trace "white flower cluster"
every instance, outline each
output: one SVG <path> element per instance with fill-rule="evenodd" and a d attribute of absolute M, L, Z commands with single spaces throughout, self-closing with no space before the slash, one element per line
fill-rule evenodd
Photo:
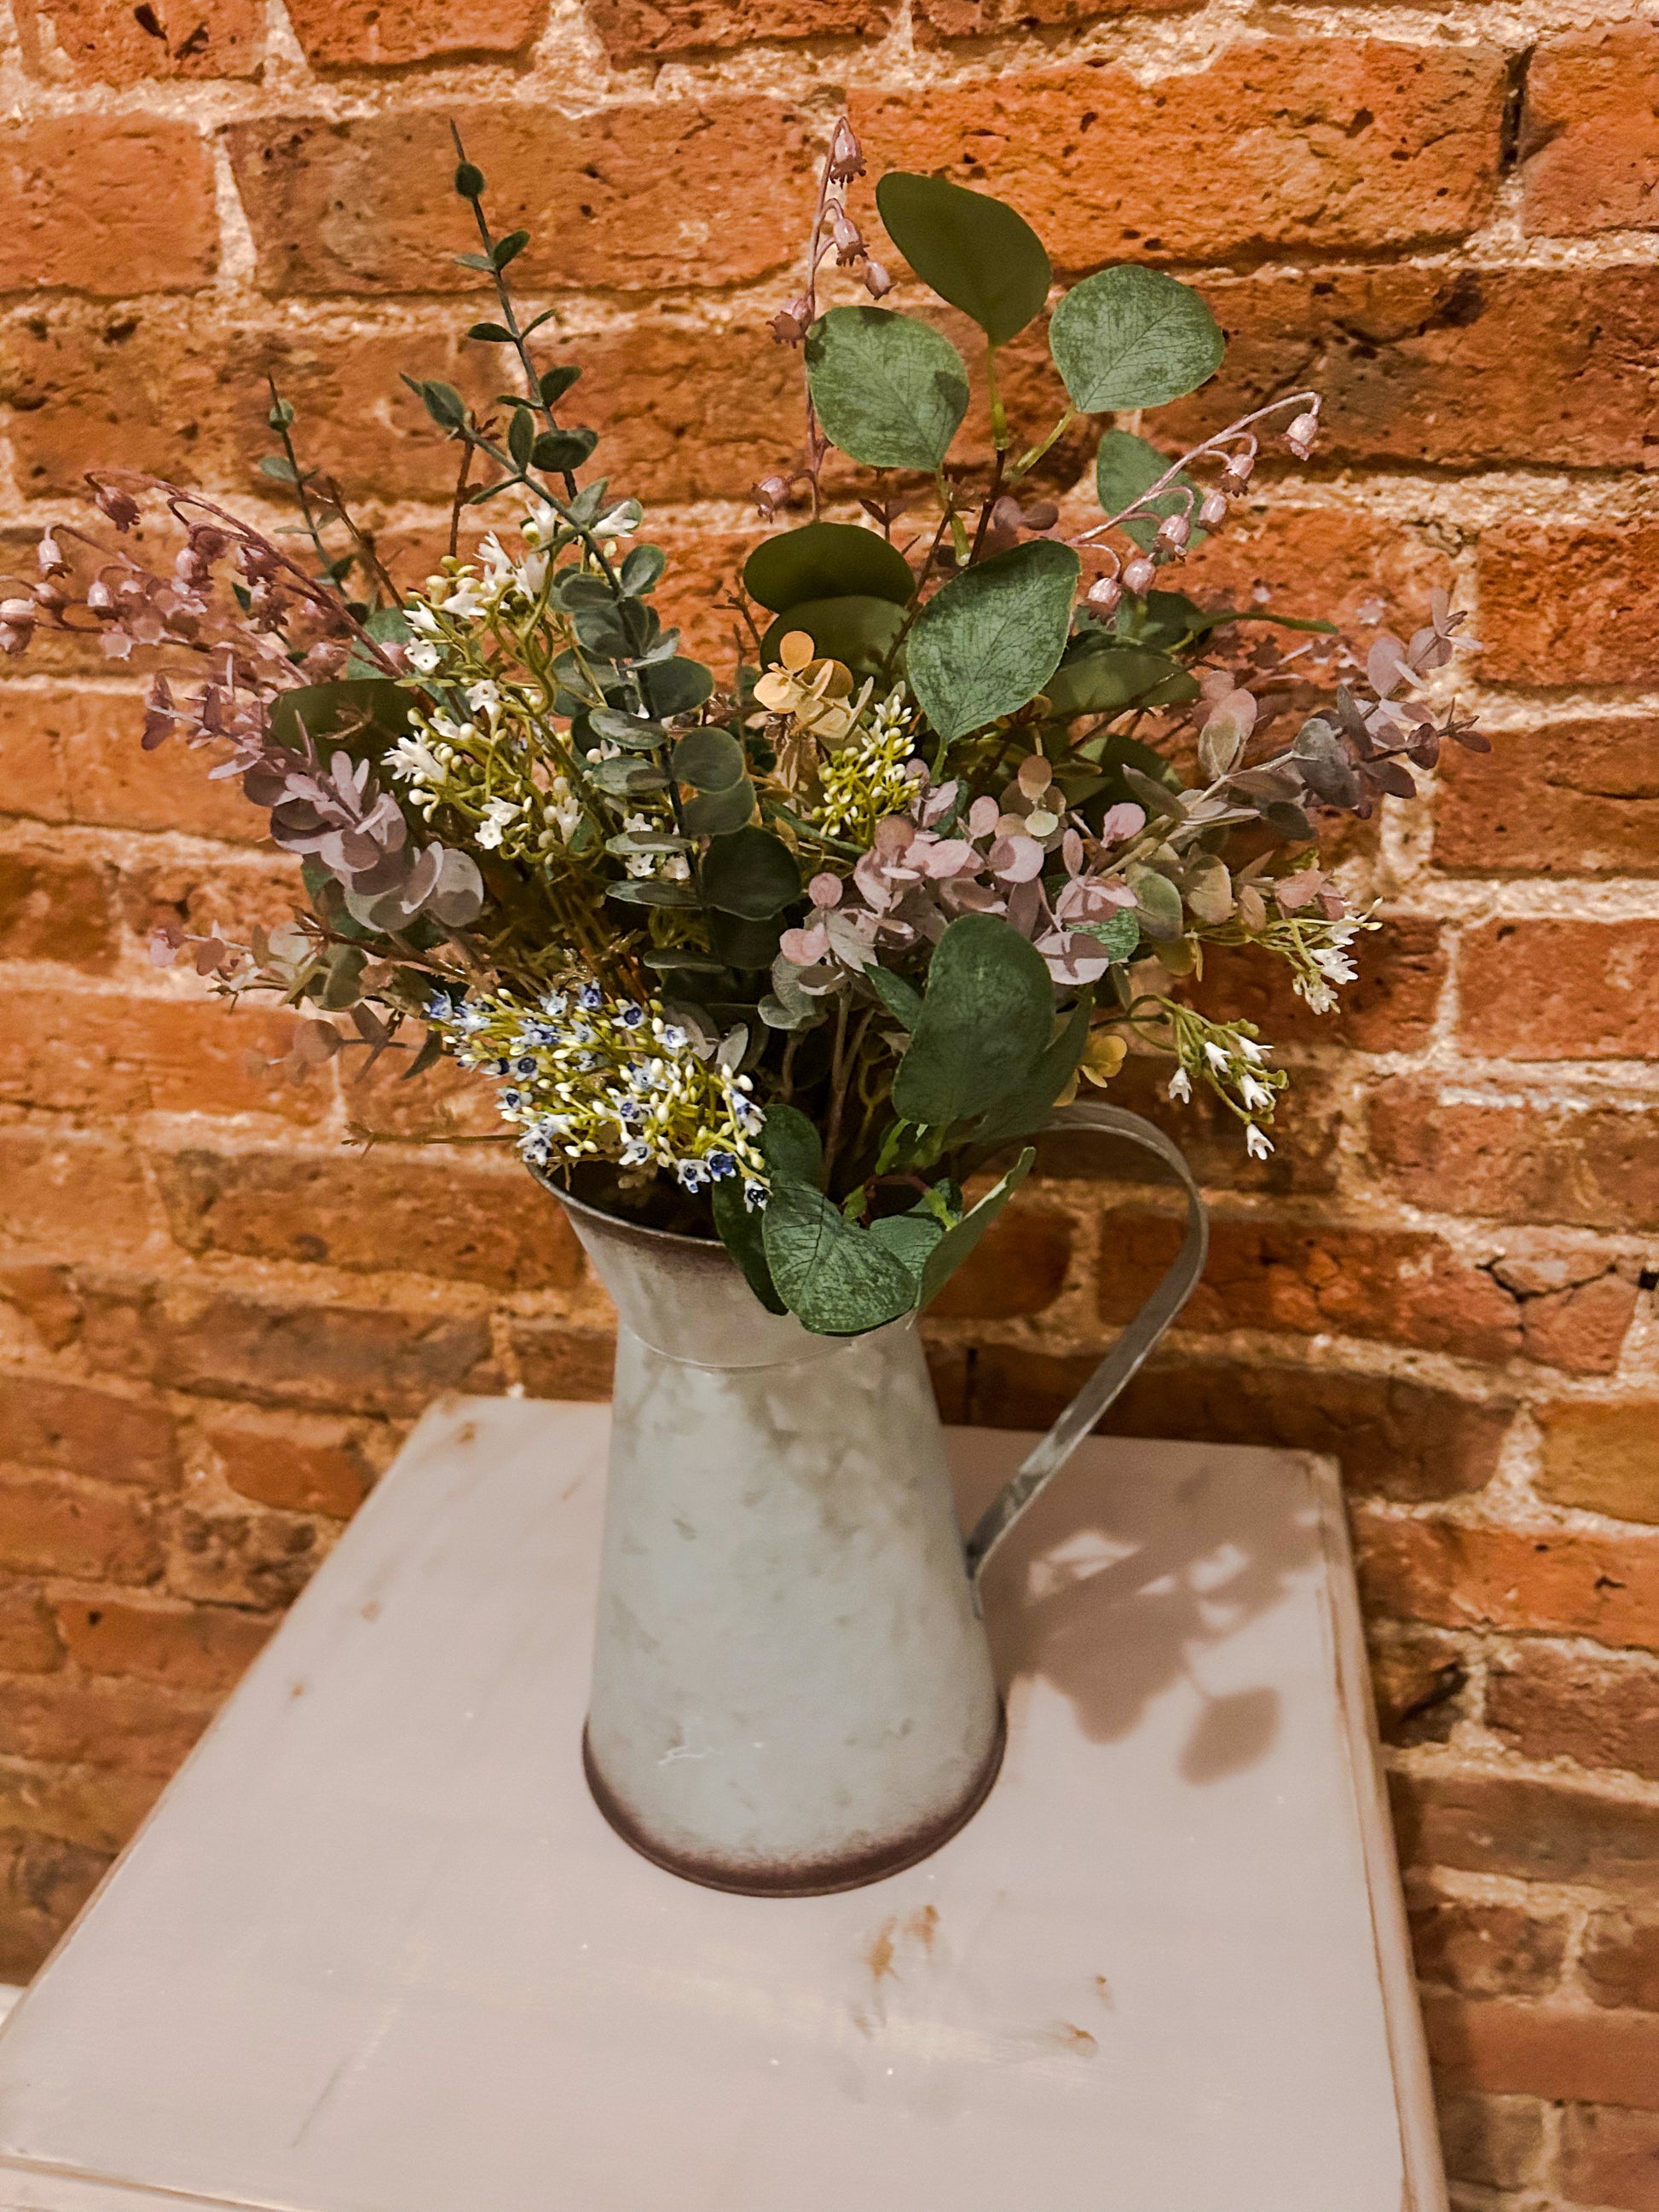
<path fill-rule="evenodd" d="M 457 1060 L 496 1079 L 501 1114 L 521 1130 L 519 1150 L 532 1168 L 546 1168 L 555 1160 L 606 1159 L 627 1169 L 666 1169 L 690 1192 L 737 1177 L 750 1209 L 765 1202 L 767 1171 L 757 1142 L 764 1116 L 751 1097 L 751 1079 L 731 1065 L 732 1054 L 700 1047 L 684 1030 L 665 1018 L 659 1003 L 615 999 L 592 981 L 576 989 L 552 989 L 529 1006 L 502 993 L 455 1000 L 440 993 L 425 1007 L 427 1019 L 449 1039 Z"/>
<path fill-rule="evenodd" d="M 1169 1096 L 1179 1103 L 1190 1103 L 1194 1077 L 1204 1083 L 1246 1124 L 1246 1151 L 1251 1158 L 1267 1158 L 1273 1147 L 1257 1117 L 1270 1117 L 1289 1079 L 1285 1072 L 1270 1068 L 1252 1024 L 1213 1024 L 1188 1006 L 1164 999 L 1161 1003 L 1173 1035 L 1173 1044 L 1179 1063 L 1169 1085 Z"/>
<path fill-rule="evenodd" d="M 852 733 L 820 763 L 818 795 L 810 811 L 812 823 L 827 835 L 867 845 L 879 820 L 908 809 L 927 775 L 923 763 L 912 758 L 914 713 L 901 686 L 861 715 Z"/>

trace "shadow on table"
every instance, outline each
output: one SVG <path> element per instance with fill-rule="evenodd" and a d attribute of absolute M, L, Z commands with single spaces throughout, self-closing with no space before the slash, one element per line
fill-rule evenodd
<path fill-rule="evenodd" d="M 1004 1693 L 1019 1676 L 1042 1674 L 1066 1695 L 1087 1739 L 1103 1744 L 1130 1735 L 1150 1701 L 1178 1680 L 1188 1680 L 1206 1701 L 1180 1759 L 1181 1774 L 1193 1784 L 1212 1783 L 1250 1766 L 1271 1749 L 1279 1725 L 1279 1693 L 1269 1685 L 1212 1694 L 1202 1683 L 1202 1657 L 1278 1602 L 1294 1577 L 1320 1555 L 1318 1518 L 1299 1473 L 1265 1461 L 1261 1483 L 1241 1484 L 1237 1469 L 1194 1472 L 1182 1479 L 1110 1484 L 1084 1472 L 1061 1475 L 1011 1537 L 987 1576 L 987 1619 Z"/>

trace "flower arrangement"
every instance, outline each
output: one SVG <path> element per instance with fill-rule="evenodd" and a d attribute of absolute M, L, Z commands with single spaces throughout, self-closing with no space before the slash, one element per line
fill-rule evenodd
<path fill-rule="evenodd" d="M 1219 368 L 1224 339 L 1196 291 L 1138 264 L 1103 268 L 1053 306 L 1048 343 L 1070 403 L 1058 422 L 1014 434 L 998 383 L 999 353 L 1048 306 L 1052 270 L 1038 237 L 1010 206 L 932 177 L 890 172 L 875 187 L 882 224 L 915 275 L 979 328 L 994 453 L 988 473 L 950 459 L 970 400 L 963 356 L 932 323 L 878 304 L 893 287 L 848 212 L 862 153 L 843 119 L 823 164 L 800 291 L 772 326 L 803 357 L 806 433 L 797 467 L 755 488 L 762 514 L 781 523 L 743 568 L 733 666 L 719 673 L 684 653 L 652 604 L 667 556 L 645 537 L 642 504 L 592 471 L 596 434 L 562 419 L 580 368 L 542 360 L 552 310 L 524 318 L 509 273 L 528 236 L 493 233 L 483 178 L 457 141 L 456 192 L 477 234 L 462 260 L 497 301 L 467 336 L 508 362 L 520 386 L 478 411 L 447 383 L 406 378 L 459 459 L 448 553 L 417 590 L 394 580 L 332 482 L 302 465 L 290 407 L 272 387 L 266 473 L 293 493 L 301 556 L 189 489 L 112 471 L 89 479 L 114 544 L 60 525 L 41 539 L 38 574 L 0 601 L 0 647 L 18 653 L 43 627 L 96 631 L 112 659 L 163 646 L 141 741 L 213 747 L 302 867 L 308 910 L 245 946 L 161 930 L 155 957 L 307 1010 L 291 1070 L 349 1048 L 405 1054 L 413 1074 L 445 1053 L 497 1085 L 501 1112 L 527 1166 L 613 1210 L 722 1238 L 763 1304 L 827 1334 L 857 1334 L 927 1304 L 1032 1165 L 1031 1137 L 1082 1083 L 1107 1086 L 1130 1053 L 1167 1055 L 1173 1100 L 1206 1085 L 1263 1155 L 1285 1075 L 1249 1022 L 1210 1019 L 1184 996 L 1211 946 L 1252 944 L 1285 961 L 1310 1006 L 1329 1010 L 1365 927 L 1318 856 L 1321 821 L 1413 794 L 1443 742 L 1486 743 L 1426 682 L 1451 659 L 1459 622 L 1441 596 L 1409 642 L 1383 635 L 1361 663 L 1328 623 L 1199 605 L 1174 586 L 1182 560 L 1226 520 L 1268 437 L 1304 459 L 1318 432 L 1318 396 L 1294 392 L 1228 424 L 1175 460 L 1123 427 L 1105 429 L 1095 464 L 1102 519 L 1067 536 L 1033 475 L 1076 419 L 1153 408 L 1197 389 Z M 857 521 L 823 516 L 830 453 L 873 473 Z M 145 501 L 158 502 L 183 539 L 168 573 L 147 566 L 136 531 Z M 487 506 L 502 520 L 463 558 L 462 517 Z M 963 1186 L 1014 1146 L 1018 1157 L 976 1204 Z M 821 304 L 831 268 L 860 303 Z"/>

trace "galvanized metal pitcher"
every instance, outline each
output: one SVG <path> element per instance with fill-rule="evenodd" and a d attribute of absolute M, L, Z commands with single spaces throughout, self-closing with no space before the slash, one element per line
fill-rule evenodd
<path fill-rule="evenodd" d="M 720 1245 L 629 1224 L 558 1194 L 619 1315 L 609 1491 L 585 1765 L 595 1802 L 615 1829 L 648 1859 L 701 1884 L 754 1894 L 817 1894 L 873 1881 L 927 1856 L 967 1820 L 991 1790 L 1002 1755 L 1003 1719 L 977 1598 L 977 1577 L 996 1542 L 1099 1418 L 1176 1313 L 1202 1271 L 1206 1231 L 1202 1204 L 1181 1153 L 1150 1124 L 1116 1109 L 1066 1109 L 1050 1126 L 1115 1133 L 1158 1154 L 1186 1183 L 1190 1221 L 1182 1252 L 1140 1316 L 963 1543 L 918 1331 L 907 1321 L 850 1340 L 821 1337 L 763 1309 Z"/>

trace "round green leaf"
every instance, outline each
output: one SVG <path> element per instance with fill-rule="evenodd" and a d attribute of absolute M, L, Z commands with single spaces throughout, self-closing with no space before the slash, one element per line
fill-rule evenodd
<path fill-rule="evenodd" d="M 902 554 L 872 530 L 849 524 L 814 522 L 765 541 L 750 556 L 743 572 L 744 588 L 762 605 L 780 613 L 803 603 L 861 594 L 904 606 L 914 594 L 915 580 Z"/>
<path fill-rule="evenodd" d="M 714 837 L 702 866 L 702 894 L 710 906 L 724 913 L 750 920 L 766 919 L 800 898 L 800 874 L 794 856 L 781 839 L 756 825 Z"/>
<path fill-rule="evenodd" d="M 1103 510 L 1108 516 L 1120 513 L 1167 473 L 1170 461 L 1147 441 L 1124 431 L 1110 430 L 1102 438 L 1096 458 L 1097 493 Z M 1181 512 L 1194 519 L 1203 489 L 1184 471 L 1173 480 L 1170 489 L 1152 502 L 1150 512 L 1120 526 L 1144 551 L 1152 549 L 1158 526 L 1157 519 Z M 1208 533 L 1194 522 L 1189 544 L 1194 550 L 1204 543 Z M 1190 500 L 1182 496 L 1182 488 L 1193 495 Z"/>
<path fill-rule="evenodd" d="M 878 207 L 889 234 L 911 267 L 939 295 L 970 315 L 994 345 L 1005 343 L 1026 326 L 1046 302 L 1051 279 L 1049 259 L 1036 234 L 1006 203 L 938 178 L 895 171 L 882 177 L 876 188 Z"/>
<path fill-rule="evenodd" d="M 651 713 L 659 719 L 693 712 L 710 697 L 714 688 L 713 674 L 704 665 L 687 657 L 681 656 L 646 665 L 640 672 L 640 684 Z"/>
<path fill-rule="evenodd" d="M 969 388 L 963 359 L 948 339 L 916 319 L 875 307 L 838 307 L 815 323 L 806 339 L 805 351 L 811 397 L 824 432 L 841 450 L 867 465 L 933 471 L 940 465 L 967 409 Z"/>
<path fill-rule="evenodd" d="M 903 627 L 903 611 L 887 599 L 848 597 L 807 602 L 793 607 L 775 619 L 762 639 L 761 659 L 767 666 L 777 662 L 782 637 L 792 631 L 803 631 L 811 637 L 818 654 L 842 661 L 859 678 L 878 676 L 883 671 Z"/>
<path fill-rule="evenodd" d="M 1066 663 L 1043 687 L 1057 720 L 1080 714 L 1112 712 L 1141 701 L 1169 682 L 1185 674 L 1180 665 L 1164 653 L 1126 646 L 1082 653 Z"/>
<path fill-rule="evenodd" d="M 940 938 L 930 964 L 924 1001 L 911 1043 L 900 1061 L 891 1091 L 895 1110 L 908 1121 L 940 1127 L 984 1112 L 1026 1079 L 1049 1042 L 1054 1022 L 1054 991 L 1045 962 L 1028 939 L 996 915 L 969 915 L 951 923 Z"/>
<path fill-rule="evenodd" d="M 1059 302 L 1050 322 L 1050 349 L 1074 405 L 1084 413 L 1153 406 L 1177 398 L 1205 382 L 1219 368 L 1226 348 L 1223 335 L 1206 304 L 1194 289 L 1160 272 L 1127 264 L 1104 270 L 1082 282 Z"/>
<path fill-rule="evenodd" d="M 710 725 L 689 731 L 675 745 L 671 763 L 676 780 L 707 793 L 734 788 L 745 776 L 746 759 L 742 744 L 729 732 Z"/>
<path fill-rule="evenodd" d="M 915 1305 L 919 1287 L 915 1278 L 898 1257 L 868 1233 L 847 1223 L 838 1208 L 809 1184 L 793 1181 L 774 1184 L 763 1217 L 764 1255 L 777 1291 L 809 1331 L 829 1335 L 858 1334 L 899 1317 Z"/>
<path fill-rule="evenodd" d="M 1042 691 L 1059 665 L 1067 638 L 1080 565 L 1077 554 L 1062 544 L 1035 539 L 969 568 L 946 583 L 915 619 L 907 644 L 908 680 L 933 729 L 946 739 L 954 739 L 1023 706 Z"/>

